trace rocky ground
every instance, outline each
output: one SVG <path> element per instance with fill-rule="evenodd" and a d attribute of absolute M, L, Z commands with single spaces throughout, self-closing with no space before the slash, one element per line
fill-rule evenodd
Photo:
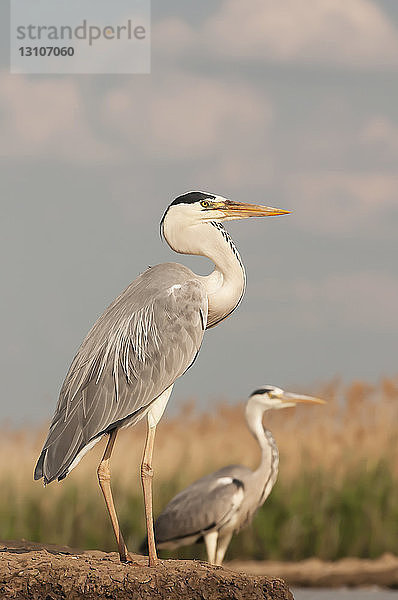
<path fill-rule="evenodd" d="M 117 554 L 94 551 L 82 551 L 50 545 L 23 542 L 0 542 L 0 599 L 15 600 L 76 600 L 80 599 L 91 600 L 103 599 L 126 600 L 173 599 L 207 600 L 293 600 L 293 596 L 282 580 L 261 575 L 254 576 L 236 572 L 220 567 L 213 567 L 204 562 L 172 560 L 161 561 L 158 567 L 149 569 L 143 556 L 133 556 L 140 566 L 121 564 Z"/>
<path fill-rule="evenodd" d="M 231 561 L 226 567 L 238 571 L 243 571 L 248 574 L 282 578 L 291 586 L 302 587 L 334 587 L 347 586 L 354 587 L 363 586 L 398 587 L 398 557 L 386 554 L 376 560 L 368 560 L 353 558 L 345 558 L 335 562 L 327 562 L 314 558 L 294 563 L 290 563 L 266 561 L 262 562 L 248 561 Z"/>

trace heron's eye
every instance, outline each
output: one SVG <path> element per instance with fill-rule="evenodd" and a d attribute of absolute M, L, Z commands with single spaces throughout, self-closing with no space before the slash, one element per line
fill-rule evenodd
<path fill-rule="evenodd" d="M 200 203 L 201 207 L 206 208 L 210 207 L 209 206 L 209 202 L 207 201 L 201 201 Z"/>

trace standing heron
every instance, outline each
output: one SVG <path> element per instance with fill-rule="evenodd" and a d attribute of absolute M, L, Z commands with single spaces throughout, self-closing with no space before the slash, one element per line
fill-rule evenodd
<path fill-rule="evenodd" d="M 121 562 L 131 560 L 120 529 L 110 486 L 110 458 L 119 429 L 134 425 L 146 416 L 147 432 L 141 468 L 141 478 L 143 489 L 148 540 L 149 566 L 155 565 L 157 560 L 153 529 L 152 506 L 152 456 L 156 426 L 163 413 L 175 382 L 193 363 L 199 351 L 205 329 L 215 326 L 230 315 L 241 301 L 245 287 L 245 271 L 237 249 L 221 222 L 249 217 L 281 215 L 288 211 L 257 205 L 234 202 L 212 194 L 194 191 L 178 197 L 168 207 L 161 221 L 161 232 L 171 248 L 178 253 L 206 256 L 214 262 L 215 268 L 209 276 L 198 276 L 185 266 L 175 263 L 165 263 L 150 268 L 136 278 L 105 311 L 86 336 L 73 361 L 62 387 L 54 416 L 34 473 L 35 480 L 43 477 L 45 485 L 56 479 L 61 480 L 75 467 L 87 451 L 106 434 L 109 439 L 97 473 L 116 538 Z"/>
<path fill-rule="evenodd" d="M 208 558 L 211 564 L 221 565 L 233 534 L 250 523 L 255 513 L 269 495 L 277 479 L 279 460 L 278 448 L 271 432 L 263 427 L 262 420 L 264 412 L 271 409 L 278 409 L 295 406 L 298 402 L 324 404 L 323 400 L 313 397 L 285 392 L 277 387 L 267 385 L 254 391 L 248 399 L 245 415 L 248 428 L 258 443 L 261 451 L 261 461 L 255 472 L 242 465 L 227 466 L 194 482 L 172 499 L 155 521 L 155 539 L 158 547 L 172 549 L 204 540 Z"/>

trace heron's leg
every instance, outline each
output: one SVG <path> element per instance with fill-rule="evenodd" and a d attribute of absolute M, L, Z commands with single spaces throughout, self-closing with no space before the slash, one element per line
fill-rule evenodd
<path fill-rule="evenodd" d="M 147 415 L 147 434 L 141 466 L 141 479 L 143 490 L 148 544 L 149 566 L 155 566 L 157 563 L 157 558 L 155 541 L 153 523 L 152 496 L 152 483 L 153 475 L 152 462 L 153 450 L 156 427 L 163 414 L 172 390 L 173 385 L 170 385 L 152 404 Z"/>
<path fill-rule="evenodd" d="M 148 544 L 149 566 L 156 566 L 157 562 L 157 558 L 153 522 L 152 499 L 152 483 L 153 475 L 152 460 L 154 441 L 156 429 L 156 425 L 150 424 L 150 420 L 148 417 L 147 426 L 147 433 L 143 457 L 141 465 L 141 480 L 143 489 L 147 534 Z"/>
<path fill-rule="evenodd" d="M 121 532 L 113 500 L 110 482 L 110 469 L 109 464 L 117 433 L 117 429 L 114 429 L 109 435 L 109 439 L 102 459 L 97 470 L 98 480 L 103 494 L 117 542 L 121 562 L 127 562 L 128 551 Z"/>
<path fill-rule="evenodd" d="M 233 532 L 232 531 L 225 533 L 221 536 L 219 534 L 216 553 L 215 560 L 215 565 L 221 565 L 223 561 L 225 554 L 229 544 L 232 537 Z"/>
<path fill-rule="evenodd" d="M 207 553 L 208 557 L 208 562 L 213 565 L 216 564 L 216 553 L 218 537 L 218 531 L 213 531 L 204 535 L 204 539 Z"/>

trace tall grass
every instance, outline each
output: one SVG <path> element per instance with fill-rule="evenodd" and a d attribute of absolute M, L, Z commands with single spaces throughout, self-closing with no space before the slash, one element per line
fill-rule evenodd
<path fill-rule="evenodd" d="M 272 430 L 281 454 L 279 479 L 270 497 L 256 515 L 253 525 L 234 538 L 228 557 L 261 559 L 266 558 L 295 560 L 315 555 L 325 559 L 336 559 L 344 556 L 375 557 L 386 551 L 398 553 L 398 379 L 384 379 L 375 387 L 357 381 L 346 388 L 335 382 L 317 389 L 303 391 L 321 396 L 328 400 L 328 406 L 303 407 L 266 413 L 263 423 Z M 33 468 L 46 432 L 44 428 L 40 431 L 2 430 L 0 438 L 0 451 L 3 459 L 0 465 L 0 537 L 5 540 L 22 538 L 88 548 L 115 549 L 114 540 L 96 480 L 96 468 L 103 450 L 103 442 L 93 449 L 76 469 L 61 484 L 53 483 L 45 489 L 32 479 Z M 162 422 L 158 428 L 155 451 L 155 471 L 154 490 L 155 512 L 159 511 L 175 493 L 201 475 L 231 463 L 241 463 L 254 468 L 259 458 L 257 446 L 244 425 L 243 404 L 239 406 L 217 405 L 211 414 L 196 414 L 192 405 L 186 406 L 178 417 Z M 119 434 L 112 462 L 112 477 L 114 493 L 122 526 L 131 549 L 137 548 L 144 533 L 143 510 L 138 472 L 145 432 L 143 425 Z M 173 555 L 189 557 L 204 556 L 202 548 L 182 548 Z"/>

